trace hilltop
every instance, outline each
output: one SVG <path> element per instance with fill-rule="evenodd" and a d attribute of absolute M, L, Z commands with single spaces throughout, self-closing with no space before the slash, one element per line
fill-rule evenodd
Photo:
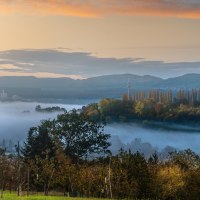
<path fill-rule="evenodd" d="M 127 92 L 127 84 L 128 80 L 130 80 L 132 91 L 146 90 L 153 89 L 170 89 L 174 90 L 181 89 L 185 89 L 200 88 L 200 74 L 188 74 L 174 78 L 164 79 L 157 77 L 148 75 L 142 76 L 130 74 L 123 74 L 121 75 L 108 75 L 96 77 L 85 79 L 81 79 L 76 80 L 69 78 L 46 78 L 24 77 L 0 77 L 0 91 L 4 90 L 8 93 L 8 97 L 14 96 L 21 97 L 17 100 L 42 101 L 46 102 L 55 101 L 66 101 L 70 102 L 79 101 L 83 101 L 87 102 L 96 101 L 103 98 L 121 98 L 123 94 Z"/>

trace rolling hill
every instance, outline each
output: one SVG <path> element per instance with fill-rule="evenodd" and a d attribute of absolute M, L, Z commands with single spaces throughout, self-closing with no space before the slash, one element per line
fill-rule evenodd
<path fill-rule="evenodd" d="M 46 78 L 24 77 L 0 77 L 0 90 L 5 90 L 8 94 L 9 98 L 14 95 L 18 97 L 22 100 L 37 101 L 44 101 L 48 102 L 51 101 L 78 102 L 82 100 L 88 102 L 96 100 L 103 98 L 120 98 L 127 90 L 127 83 L 129 79 L 133 90 L 163 89 L 170 89 L 174 90 L 182 88 L 187 89 L 196 88 L 200 88 L 200 74 L 188 74 L 178 77 L 166 79 L 162 79 L 157 77 L 147 75 L 143 76 L 128 74 L 123 74 L 121 75 L 109 75 L 96 77 L 80 80 L 76 80 L 68 78 Z"/>

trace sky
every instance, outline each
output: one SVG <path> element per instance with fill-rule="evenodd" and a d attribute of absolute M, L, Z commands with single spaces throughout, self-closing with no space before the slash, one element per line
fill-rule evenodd
<path fill-rule="evenodd" d="M 188 73 L 200 73 L 200 0 L 194 0 L 85 0 L 0 0 L 0 76 L 21 75 L 33 75 L 39 77 L 60 77 L 83 78 L 107 74 L 122 73 L 130 73 L 142 75 L 149 74 L 165 78 L 182 75 Z M 51 56 L 52 62 L 45 61 L 40 54 L 47 57 Z M 25 62 L 27 53 L 29 56 L 29 63 Z M 60 61 L 59 58 L 65 56 L 68 58 Z M 78 64 L 74 57 L 80 61 Z M 6 53 L 11 55 L 6 58 Z"/>

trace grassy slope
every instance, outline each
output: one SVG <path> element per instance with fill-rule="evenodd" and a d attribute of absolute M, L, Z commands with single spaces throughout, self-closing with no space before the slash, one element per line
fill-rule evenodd
<path fill-rule="evenodd" d="M 80 200 L 84 198 L 72 198 L 71 198 L 59 196 L 47 196 L 49 197 L 45 196 L 35 195 L 27 197 L 28 196 L 17 197 L 15 193 L 9 194 L 10 193 L 5 193 L 3 197 L 3 200 L 18 200 L 16 199 L 21 200 Z M 85 198 L 83 199 L 85 200 L 89 199 L 92 200 L 96 200 L 93 198 Z"/>

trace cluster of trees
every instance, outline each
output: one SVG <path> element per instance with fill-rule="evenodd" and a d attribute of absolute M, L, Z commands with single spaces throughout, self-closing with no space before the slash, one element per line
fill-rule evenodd
<path fill-rule="evenodd" d="M 58 106 L 51 107 L 43 108 L 39 105 L 38 104 L 35 108 L 35 111 L 38 112 L 64 112 L 67 110 L 64 108 L 62 108 Z"/>
<path fill-rule="evenodd" d="M 35 191 L 39 192 L 43 191 L 46 196 L 49 190 L 56 191 L 65 196 L 89 197 L 121 199 L 125 198 L 134 199 L 150 199 L 154 200 L 159 199 L 168 200 L 166 199 L 199 200 L 200 192 L 200 160 L 199 156 L 189 150 L 171 153 L 168 160 L 160 161 L 156 152 L 147 161 L 143 155 L 138 152 L 134 153 L 121 150 L 118 155 L 112 156 L 100 157 L 88 160 L 84 159 L 79 159 L 75 161 L 72 157 L 68 157 L 63 151 L 57 151 L 53 157 L 48 157 L 48 154 L 44 155 L 36 154 L 34 159 L 21 158 L 20 160 L 14 156 L 7 156 L 1 150 L 0 159 L 0 172 L 1 196 L 3 197 L 3 190 L 18 190 L 18 187 L 29 195 L 29 191 Z"/>
<path fill-rule="evenodd" d="M 46 196 L 50 190 L 61 192 L 66 196 L 93 197 L 110 198 L 151 199 L 189 199 L 198 200 L 200 195 L 200 157 L 190 150 L 170 153 L 168 160 L 161 160 L 156 153 L 146 159 L 142 153 L 120 150 L 117 155 L 112 155 L 108 149 L 111 144 L 108 142 L 109 136 L 103 132 L 104 126 L 101 122 L 93 120 L 84 113 L 75 110 L 58 115 L 57 119 L 42 121 L 39 126 L 30 128 L 26 141 L 23 147 L 17 149 L 17 154 L 7 154 L 5 150 L 0 149 L 0 179 L 1 195 L 3 198 L 3 191 L 8 190 L 17 190 L 19 195 L 26 190 L 28 195 L 30 191 L 43 191 Z"/>
<path fill-rule="evenodd" d="M 172 101 L 172 93 L 170 92 L 164 93 L 160 92 L 149 92 L 150 98 L 143 98 L 144 93 L 141 93 L 142 98 L 137 99 L 133 98 L 129 99 L 126 94 L 122 100 L 116 99 L 103 99 L 98 103 L 89 104 L 88 106 L 83 107 L 83 112 L 95 120 L 99 121 L 103 120 L 107 122 L 117 121 L 124 122 L 140 120 L 150 120 L 168 122 L 185 123 L 199 123 L 200 119 L 200 107 L 197 103 L 193 104 L 189 104 L 186 100 L 181 98 L 181 100 Z M 163 97 L 159 97 L 160 94 L 163 94 Z"/>
<path fill-rule="evenodd" d="M 43 187 L 45 195 L 47 195 L 52 182 L 58 181 L 58 185 L 63 181 L 66 185 L 69 179 L 63 178 L 67 176 L 69 165 L 73 167 L 75 163 L 88 158 L 88 156 L 100 154 L 104 155 L 109 153 L 108 147 L 111 146 L 107 139 L 111 136 L 103 132 L 104 125 L 100 122 L 96 122 L 84 114 L 76 110 L 72 110 L 71 112 L 66 112 L 63 114 L 57 116 L 58 119 L 42 121 L 39 126 L 30 128 L 27 139 L 22 148 L 17 147 L 17 155 L 13 155 L 1 148 L 1 156 L 0 171 L 2 172 L 1 177 L 1 187 L 3 192 L 9 185 L 8 181 L 13 180 L 11 181 L 18 189 L 18 194 L 21 194 L 23 187 L 30 188 L 30 185 L 33 190 L 41 191 Z M 28 175 L 28 181 L 26 180 Z M 12 189 L 11 185 L 9 188 Z"/>
<path fill-rule="evenodd" d="M 158 90 L 140 91 L 135 91 L 131 97 L 129 98 L 137 102 L 138 101 L 142 101 L 150 99 L 157 103 L 172 104 L 177 104 L 196 105 L 200 105 L 200 89 L 185 90 L 181 89 L 179 90 L 174 91 L 170 90 L 166 91 L 167 90 L 161 91 L 163 90 Z M 125 100 L 126 99 L 128 98 L 127 95 L 124 95 Z"/>
<path fill-rule="evenodd" d="M 19 195 L 26 190 L 28 195 L 30 191 L 43 191 L 45 195 L 48 195 L 50 190 L 61 192 L 66 196 L 92 197 L 111 198 L 152 199 L 189 199 L 198 200 L 200 195 L 200 157 L 189 150 L 170 153 L 168 160 L 160 160 L 158 154 L 155 153 L 147 159 L 141 153 L 121 150 L 117 155 L 112 155 L 108 149 L 110 145 L 108 141 L 110 136 L 104 133 L 104 126 L 102 123 L 92 119 L 83 112 L 74 110 L 57 116 L 57 119 L 43 121 L 39 126 L 30 128 L 26 141 L 23 147 L 17 149 L 17 154 L 7 154 L 5 150 L 0 149 L 0 179 L 1 195 L 3 198 L 3 191 L 8 190 L 17 190 Z"/>

